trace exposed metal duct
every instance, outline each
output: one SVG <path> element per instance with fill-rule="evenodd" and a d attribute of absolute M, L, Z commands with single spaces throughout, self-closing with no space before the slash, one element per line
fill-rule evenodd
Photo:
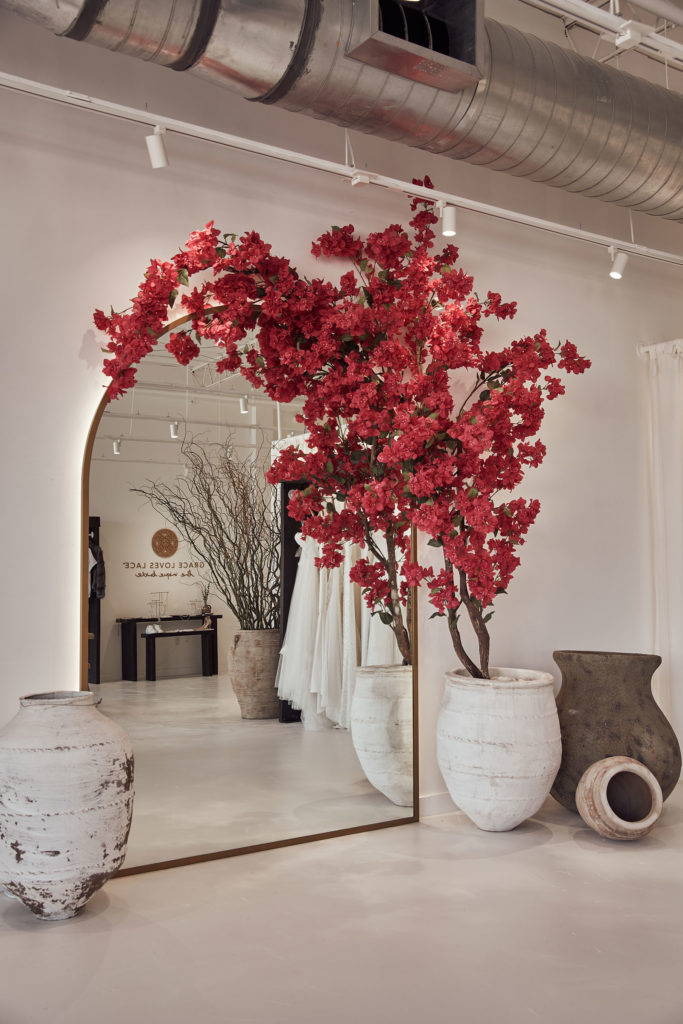
<path fill-rule="evenodd" d="M 683 96 L 481 16 L 480 0 L 421 0 L 420 4 L 386 0 L 86 0 L 81 4 L 58 0 L 0 0 L 0 4 L 53 28 L 58 33 L 198 75 L 252 100 L 272 104 L 426 150 L 488 167 L 673 220 L 683 220 Z"/>

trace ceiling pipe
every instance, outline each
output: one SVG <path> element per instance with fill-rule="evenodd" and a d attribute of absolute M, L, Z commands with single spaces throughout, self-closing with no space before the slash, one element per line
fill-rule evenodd
<path fill-rule="evenodd" d="M 395 0 L 136 0 L 85 0 L 66 30 L 63 0 L 0 0 L 4 6 L 53 26 L 61 34 L 179 70 L 187 70 L 251 100 L 281 107 L 432 152 L 522 177 L 668 219 L 683 221 L 683 96 L 497 22 L 484 19 L 481 0 L 425 0 L 407 5 Z"/>

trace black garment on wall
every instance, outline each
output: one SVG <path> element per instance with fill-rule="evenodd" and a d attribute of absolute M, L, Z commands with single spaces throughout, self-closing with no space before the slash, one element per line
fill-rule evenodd
<path fill-rule="evenodd" d="M 105 594 L 106 586 L 106 577 L 104 556 L 99 543 L 100 517 L 96 516 L 89 516 L 89 548 L 95 562 L 89 574 L 88 615 L 88 686 L 100 684 L 101 678 L 101 612 L 100 603 Z"/>
<path fill-rule="evenodd" d="M 298 556 L 299 550 L 295 535 L 300 531 L 301 524 L 290 516 L 287 509 L 290 496 L 293 491 L 302 489 L 307 485 L 305 481 L 280 483 L 281 521 L 280 567 L 281 590 L 280 595 L 280 622 L 281 636 L 284 641 L 292 596 L 299 562 Z M 288 701 L 280 701 L 280 722 L 297 722 L 301 720 L 301 712 L 293 708 Z"/>
<path fill-rule="evenodd" d="M 106 591 L 106 572 L 103 552 L 98 541 L 95 540 L 91 529 L 89 540 L 89 549 L 91 554 L 95 561 L 90 571 L 90 595 L 95 597 L 100 600 L 104 598 Z M 97 531 L 99 536 L 99 517 L 89 517 L 98 520 Z"/>

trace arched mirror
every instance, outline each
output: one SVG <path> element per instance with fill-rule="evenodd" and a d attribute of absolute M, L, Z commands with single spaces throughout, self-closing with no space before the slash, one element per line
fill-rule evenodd
<path fill-rule="evenodd" d="M 83 523 L 83 684 L 101 696 L 100 710 L 122 725 L 132 739 L 136 759 L 135 808 L 124 873 L 205 859 L 415 820 L 414 681 L 408 671 L 400 693 L 381 668 L 401 661 L 390 629 L 368 612 L 347 572 L 358 552 L 350 545 L 340 569 L 316 568 L 316 543 L 302 540 L 287 507 L 289 493 L 306 481 L 271 487 L 264 477 L 274 453 L 286 444 L 306 444 L 296 419 L 297 404 L 277 405 L 238 375 L 215 373 L 216 347 L 205 343 L 190 366 L 180 366 L 165 349 L 166 334 L 140 366 L 137 385 L 120 400 L 101 403 L 88 440 L 84 470 Z M 358 693 L 359 668 L 377 666 L 369 692 Z"/>

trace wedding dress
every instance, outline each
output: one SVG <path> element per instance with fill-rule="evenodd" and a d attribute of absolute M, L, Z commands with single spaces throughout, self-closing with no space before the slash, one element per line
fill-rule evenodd
<path fill-rule="evenodd" d="M 359 587 L 349 579 L 350 570 L 365 550 L 350 542 L 344 543 L 344 559 L 341 566 L 331 569 L 318 569 L 314 563 L 321 550 L 317 542 L 298 534 L 296 538 L 300 548 L 298 565 L 276 682 L 278 696 L 301 711 L 304 729 L 315 730 L 333 727 L 348 728 L 358 665 L 402 664 L 402 660 L 393 632 L 376 616 L 371 615 L 361 596 Z M 304 434 L 279 439 L 272 446 L 273 460 L 285 447 L 294 446 L 309 452 Z M 375 542 L 381 546 L 383 539 L 377 535 Z"/>
<path fill-rule="evenodd" d="M 291 601 L 286 635 L 281 649 L 276 684 L 279 699 L 290 701 L 293 707 L 302 710 L 316 706 L 311 691 L 311 683 L 318 618 L 319 571 L 315 565 L 318 549 L 317 543 L 310 539 L 302 541 L 301 536 L 297 535 L 297 542 L 300 546 L 296 579 Z"/>
<path fill-rule="evenodd" d="M 296 539 L 300 546 L 299 562 L 276 682 L 278 695 L 302 712 L 302 721 L 307 731 L 335 727 L 348 728 L 358 665 L 401 664 L 401 658 L 392 631 L 368 610 L 361 598 L 359 588 L 349 579 L 349 571 L 362 552 L 357 545 L 345 543 L 343 565 L 330 569 L 318 569 L 314 564 L 320 548 L 311 538 L 303 540 L 299 534 Z"/>

